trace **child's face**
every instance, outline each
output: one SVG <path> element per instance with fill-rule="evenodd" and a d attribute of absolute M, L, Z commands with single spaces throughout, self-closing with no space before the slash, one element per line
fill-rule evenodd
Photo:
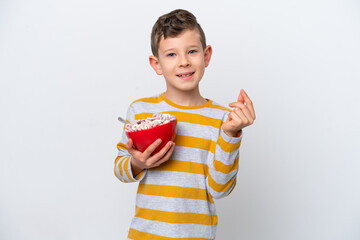
<path fill-rule="evenodd" d="M 158 75 L 164 75 L 166 82 L 168 91 L 185 92 L 192 91 L 198 89 L 198 85 L 203 76 L 205 69 L 208 65 L 210 60 L 212 51 L 211 46 L 207 46 L 204 51 L 200 40 L 200 36 L 197 30 L 184 30 L 181 34 L 175 37 L 169 37 L 165 39 L 162 37 L 159 44 L 158 57 L 150 56 L 150 63 Z"/>

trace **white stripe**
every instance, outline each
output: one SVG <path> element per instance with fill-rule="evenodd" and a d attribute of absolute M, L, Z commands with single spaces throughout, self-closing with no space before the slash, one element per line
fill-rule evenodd
<path fill-rule="evenodd" d="M 146 176 L 143 179 L 141 183 L 148 184 L 162 185 L 171 186 L 187 187 L 194 188 L 205 189 L 206 176 L 204 175 L 189 173 L 178 172 L 170 171 L 160 171 L 148 169 Z"/>
<path fill-rule="evenodd" d="M 140 218 L 134 217 L 130 227 L 136 230 L 166 237 L 177 238 L 207 238 L 211 239 L 215 238 L 216 226 L 195 224 L 178 224 L 166 223 L 157 221 L 153 221 Z"/>
<path fill-rule="evenodd" d="M 213 155 L 210 151 L 204 150 L 201 149 L 188 147 L 176 146 L 174 151 L 171 157 L 171 159 L 183 161 L 185 161 L 197 163 L 207 164 L 208 154 Z"/>
<path fill-rule="evenodd" d="M 177 198 L 158 196 L 139 194 L 137 194 L 136 201 L 136 205 L 141 208 L 144 208 L 156 210 L 176 212 L 187 212 L 203 214 L 207 214 L 216 215 L 215 204 L 205 200 L 193 199 L 187 199 Z"/>
<path fill-rule="evenodd" d="M 167 109 L 169 105 L 165 104 L 167 103 L 163 101 L 162 102 L 156 103 L 138 102 L 135 103 L 131 106 L 133 106 L 135 110 L 135 114 L 144 113 L 155 113 L 167 111 L 169 110 L 164 110 L 164 108 Z"/>
<path fill-rule="evenodd" d="M 128 141 L 128 138 L 125 132 L 125 131 L 122 132 L 121 141 L 120 142 L 124 144 L 125 146 Z M 127 152 L 127 150 L 122 150 L 125 151 Z"/>
<path fill-rule="evenodd" d="M 186 136 L 201 138 L 214 141 L 215 141 L 216 143 L 217 139 L 211 138 L 219 135 L 219 129 L 215 127 L 205 125 L 189 123 L 185 122 L 178 122 L 177 127 L 177 135 L 181 135 Z"/>

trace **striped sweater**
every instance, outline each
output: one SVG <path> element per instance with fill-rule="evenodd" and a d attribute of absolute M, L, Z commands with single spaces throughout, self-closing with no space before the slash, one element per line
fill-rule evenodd
<path fill-rule="evenodd" d="M 114 173 L 119 180 L 126 183 L 139 182 L 136 199 L 135 214 L 130 226 L 127 239 L 138 240 L 152 239 L 157 240 L 204 240 L 215 239 L 217 223 L 217 215 L 213 199 L 225 197 L 232 191 L 236 183 L 236 175 L 238 171 L 239 151 L 242 135 L 238 137 L 229 137 L 223 132 L 221 125 L 225 121 L 230 110 L 208 99 L 204 105 L 198 106 L 181 106 L 171 102 L 162 94 L 148 98 L 143 98 L 133 102 L 128 109 L 127 120 L 131 121 L 151 117 L 153 113 L 161 112 L 175 115 L 178 121 L 174 152 L 168 161 L 157 167 L 144 170 L 134 177 L 131 170 L 131 156 L 124 146 L 128 140 L 126 134 L 122 134 L 121 142 L 117 146 L 119 151 L 115 161 Z"/>

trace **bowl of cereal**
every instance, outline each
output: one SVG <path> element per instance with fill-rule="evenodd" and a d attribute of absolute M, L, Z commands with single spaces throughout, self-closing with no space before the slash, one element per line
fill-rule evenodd
<path fill-rule="evenodd" d="M 134 145 L 139 151 L 144 152 L 146 149 L 148 147 L 158 139 L 160 138 L 162 141 L 160 145 L 154 150 L 152 154 L 159 152 L 169 141 L 174 141 L 176 135 L 177 125 L 177 120 L 175 116 L 169 114 L 161 113 L 155 113 L 152 117 L 144 119 L 136 120 L 133 122 L 125 125 L 125 132 L 128 137 L 132 139 Z"/>

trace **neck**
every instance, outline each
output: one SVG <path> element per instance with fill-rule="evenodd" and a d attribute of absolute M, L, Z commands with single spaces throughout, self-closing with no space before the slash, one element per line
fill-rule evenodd
<path fill-rule="evenodd" d="M 205 104 L 207 101 L 206 99 L 202 97 L 199 91 L 199 89 L 194 89 L 194 91 L 188 91 L 184 92 L 172 91 L 169 89 L 167 89 L 165 93 L 165 97 L 172 102 L 178 105 L 185 106 L 197 106 Z"/>

